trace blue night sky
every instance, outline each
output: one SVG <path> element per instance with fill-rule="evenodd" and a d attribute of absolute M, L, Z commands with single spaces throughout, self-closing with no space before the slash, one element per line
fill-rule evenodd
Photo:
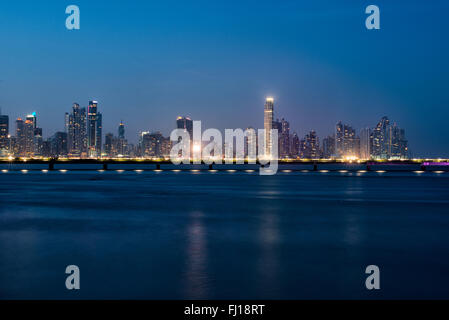
<path fill-rule="evenodd" d="M 140 130 L 161 131 L 167 135 L 174 128 L 177 115 L 187 115 L 203 122 L 203 128 L 230 128 L 263 127 L 263 106 L 265 96 L 275 96 L 275 117 L 284 117 L 290 122 L 291 130 L 302 136 L 314 128 L 321 138 L 331 133 L 336 122 L 340 120 L 357 128 L 375 125 L 384 114 L 405 129 L 413 156 L 435 156 L 449 157 L 449 62 L 448 21 L 449 1 L 355 1 L 284 1 L 217 1 L 99 1 L 87 0 L 53 1 L 29 1 L 17 0 L 0 2 L 0 103 L 3 113 L 10 116 L 11 128 L 15 129 L 14 119 L 36 110 L 45 137 L 63 129 L 64 112 L 70 111 L 73 101 L 87 107 L 88 100 L 98 100 L 104 123 L 104 131 L 116 134 L 119 121 L 125 120 L 128 140 L 135 142 Z M 81 13 L 81 30 L 70 31 L 65 28 L 65 7 L 71 4 L 79 5 Z M 365 7 L 370 4 L 379 5 L 381 12 L 381 31 L 365 29 Z"/>

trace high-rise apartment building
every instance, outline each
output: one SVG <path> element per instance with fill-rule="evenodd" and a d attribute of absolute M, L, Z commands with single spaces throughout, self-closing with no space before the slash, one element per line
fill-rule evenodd
<path fill-rule="evenodd" d="M 373 134 L 372 147 L 371 155 L 376 159 L 388 159 L 387 149 L 386 144 L 387 146 L 387 132 L 390 122 L 388 118 L 384 115 L 373 130 Z"/>
<path fill-rule="evenodd" d="M 355 129 L 348 125 L 341 123 L 343 122 L 338 122 L 336 126 L 335 133 L 335 156 L 339 158 L 343 158 L 354 157 L 359 158 L 359 153 L 360 141 L 356 134 Z"/>
<path fill-rule="evenodd" d="M 265 139 L 264 143 L 265 147 L 265 155 L 269 156 L 270 155 L 271 155 L 272 144 L 271 137 L 271 129 L 273 129 L 273 121 L 274 103 L 274 99 L 271 97 L 267 97 L 265 102 L 264 109 L 264 119 Z"/>
<path fill-rule="evenodd" d="M 87 113 L 87 148 L 89 157 L 100 157 L 102 149 L 102 114 L 98 112 L 98 101 L 89 101 Z"/>
<path fill-rule="evenodd" d="M 6 115 L 1 115 L 0 113 L 0 153 L 3 149 L 3 151 L 9 150 L 9 117 Z"/>
<path fill-rule="evenodd" d="M 67 145 L 67 133 L 63 132 L 57 132 L 51 137 L 50 141 L 51 147 L 51 155 L 54 156 L 59 157 L 63 157 L 67 156 L 67 150 L 68 152 Z"/>
<path fill-rule="evenodd" d="M 295 159 L 295 158 L 299 157 L 300 153 L 300 140 L 296 132 L 295 131 L 292 135 L 291 140 L 291 145 L 290 149 L 291 157 Z"/>
<path fill-rule="evenodd" d="M 282 118 L 281 123 L 280 141 L 279 145 L 280 149 L 280 157 L 282 158 L 286 158 L 290 157 L 290 126 L 289 122 Z"/>
<path fill-rule="evenodd" d="M 321 152 L 321 156 L 325 159 L 329 159 L 335 156 L 335 137 L 334 135 L 330 135 L 328 136 L 322 140 Z"/>
<path fill-rule="evenodd" d="M 182 129 L 186 130 L 189 134 L 190 136 L 190 140 L 194 139 L 193 138 L 193 121 L 188 117 L 181 117 L 181 116 L 176 119 L 177 127 L 177 129 Z"/>
<path fill-rule="evenodd" d="M 28 157 L 32 157 L 34 154 L 34 149 L 35 145 L 34 143 L 35 131 L 37 124 L 37 120 L 35 114 L 32 114 L 27 116 L 25 121 L 24 124 L 24 139 L 22 140 L 24 144 L 22 149 L 23 151 L 22 155 Z"/>
<path fill-rule="evenodd" d="M 366 160 L 371 158 L 372 142 L 372 138 L 371 129 L 369 128 L 362 128 L 360 131 L 360 158 Z"/>
<path fill-rule="evenodd" d="M 164 137 L 160 132 L 149 133 L 151 132 L 142 132 L 140 136 L 139 146 L 141 155 L 143 157 L 155 157 L 159 158 L 164 157 L 168 157 L 170 153 L 171 146 L 171 142 L 169 138 Z"/>
<path fill-rule="evenodd" d="M 125 126 L 123 122 L 124 121 L 121 121 L 118 128 L 118 137 L 116 149 L 117 149 L 117 153 L 120 155 L 125 155 L 128 153 L 126 149 L 127 149 L 127 141 L 125 138 Z"/>
<path fill-rule="evenodd" d="M 373 130 L 371 136 L 371 147 L 372 145 L 371 153 L 371 157 L 375 159 L 405 159 L 408 155 L 408 143 L 405 136 L 405 129 L 400 129 L 396 123 L 391 123 L 387 116 L 384 115 Z"/>
<path fill-rule="evenodd" d="M 300 141 L 300 156 L 301 158 L 312 159 L 316 159 L 320 158 L 319 144 L 319 140 L 315 131 L 313 130 L 306 135 L 304 139 Z"/>
<path fill-rule="evenodd" d="M 72 109 L 72 113 L 68 115 L 67 134 L 67 138 L 68 152 L 70 156 L 82 157 L 87 154 L 87 141 L 86 120 L 87 122 L 86 109 L 84 108 L 80 108 L 79 104 L 74 103 Z"/>

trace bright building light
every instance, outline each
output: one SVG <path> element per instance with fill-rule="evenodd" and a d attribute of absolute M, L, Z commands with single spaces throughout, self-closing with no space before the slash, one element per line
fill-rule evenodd
<path fill-rule="evenodd" d="M 344 159 L 344 160 L 348 161 L 352 162 L 350 161 L 354 161 L 358 160 L 358 157 L 357 157 L 353 155 L 347 155 L 349 156 L 345 156 Z"/>

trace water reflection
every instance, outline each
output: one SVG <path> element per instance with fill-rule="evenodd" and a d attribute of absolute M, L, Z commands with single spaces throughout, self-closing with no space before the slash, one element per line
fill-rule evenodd
<path fill-rule="evenodd" d="M 260 291 L 267 295 L 275 297 L 279 296 L 280 288 L 279 286 L 280 282 L 279 276 L 280 262 L 279 252 L 280 242 L 279 217 L 276 211 L 271 208 L 264 207 L 261 212 L 259 231 L 259 242 L 261 250 L 261 254 L 257 266 L 259 275 L 257 284 L 260 286 Z"/>
<path fill-rule="evenodd" d="M 352 246 L 357 246 L 359 245 L 361 241 L 362 235 L 360 228 L 360 224 L 359 220 L 355 215 L 351 214 L 348 214 L 344 216 L 345 225 L 344 232 L 344 242 Z"/>
<path fill-rule="evenodd" d="M 203 299 L 208 297 L 209 289 L 209 277 L 207 267 L 207 265 L 206 231 L 202 219 L 203 215 L 200 211 L 195 211 L 190 214 L 190 221 L 187 227 L 187 245 L 186 256 L 187 260 L 186 264 L 185 283 L 185 289 L 184 289 L 187 299 Z"/>

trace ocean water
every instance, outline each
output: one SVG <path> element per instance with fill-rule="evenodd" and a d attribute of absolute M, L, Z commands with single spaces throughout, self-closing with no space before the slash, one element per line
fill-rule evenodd
<path fill-rule="evenodd" d="M 85 171 L 49 172 L 31 171 L 25 172 L 0 173 L 0 299 L 307 299 L 406 299 L 449 298 L 449 173 L 307 172 L 281 172 L 274 176 L 261 176 L 256 172 L 150 172 Z M 366 290 L 365 285 L 365 267 L 376 264 L 380 269 L 380 290 Z M 69 264 L 80 267 L 81 290 L 67 290 L 65 269 Z"/>

